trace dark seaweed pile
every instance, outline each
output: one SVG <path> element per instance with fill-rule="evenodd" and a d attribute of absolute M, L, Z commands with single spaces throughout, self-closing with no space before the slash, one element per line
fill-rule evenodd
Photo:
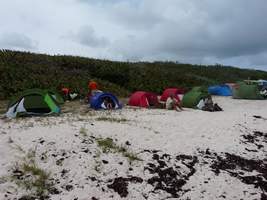
<path fill-rule="evenodd" d="M 175 158 L 168 154 L 164 154 L 160 155 L 155 153 L 153 156 L 154 163 L 148 163 L 144 169 L 149 171 L 154 176 L 146 181 L 150 184 L 154 186 L 154 191 L 161 190 L 169 193 L 172 197 L 176 198 L 180 196 L 179 193 L 183 190 L 181 189 L 189 179 L 196 171 L 194 167 L 198 161 L 197 157 L 188 155 L 177 155 Z M 171 160 L 175 160 L 177 164 L 176 166 L 170 166 L 168 162 Z M 186 168 L 186 170 L 181 170 L 181 168 Z"/>
<path fill-rule="evenodd" d="M 267 192 L 267 162 L 262 160 L 257 160 L 247 159 L 233 154 L 225 153 L 224 156 L 226 157 L 217 156 L 217 159 L 213 161 L 212 165 L 210 166 L 217 176 L 221 171 L 227 171 L 230 175 L 239 179 L 244 183 L 247 184 L 251 184 L 255 186 L 256 188 L 260 188 L 264 191 Z M 248 176 L 250 175 L 245 175 L 245 173 L 255 171 L 253 170 L 257 171 L 258 175 Z"/>
<path fill-rule="evenodd" d="M 108 188 L 110 188 L 114 190 L 116 192 L 122 197 L 127 197 L 128 193 L 128 184 L 129 182 L 138 183 L 142 183 L 143 181 L 143 179 L 139 177 L 131 177 L 127 178 L 119 177 L 113 180 L 113 183 L 108 185 Z"/>
<path fill-rule="evenodd" d="M 258 131 L 253 131 L 253 133 L 252 134 L 242 135 L 242 139 L 241 141 L 246 144 L 251 144 L 256 146 L 257 148 L 257 150 L 251 150 L 246 148 L 247 151 L 252 151 L 256 152 L 260 149 L 263 149 L 264 147 L 265 146 L 261 144 L 265 143 L 266 145 L 267 141 L 267 133 L 265 133 Z"/>

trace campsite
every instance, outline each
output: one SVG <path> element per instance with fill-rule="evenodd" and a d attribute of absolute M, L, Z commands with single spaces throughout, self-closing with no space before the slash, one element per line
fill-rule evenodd
<path fill-rule="evenodd" d="M 267 200 L 267 0 L 89 0 L 0 0 L 0 187 L 0 200 Z"/>
<path fill-rule="evenodd" d="M 88 89 L 92 91 L 87 95 L 88 100 L 75 99 L 79 94 L 72 95 L 65 86 L 62 90 L 63 99 L 59 91 L 48 89 L 29 89 L 14 95 L 9 102 L 5 101 L 1 102 L 0 137 L 0 166 L 0 199 L 17 199 L 21 200 L 42 199 L 79 199 L 83 200 L 92 199 L 188 199 L 266 199 L 267 171 L 266 157 L 267 153 L 267 117 L 265 108 L 267 104 L 265 81 L 258 81 L 247 80 L 237 83 L 195 87 L 185 89 L 181 87 L 165 88 L 160 96 L 154 92 L 140 91 L 135 91 L 127 98 L 119 98 L 112 93 L 99 90 L 97 81 L 88 81 Z M 184 108 L 182 110 L 166 109 L 167 102 L 172 99 Z M 209 107 L 205 104 L 209 101 Z"/>
<path fill-rule="evenodd" d="M 205 112 L 188 108 L 183 112 L 167 111 L 163 109 L 150 109 L 126 106 L 124 109 L 100 111 L 92 109 L 78 101 L 66 102 L 62 108 L 61 116 L 41 117 L 43 116 L 0 120 L 0 142 L 1 164 L 0 199 L 33 199 L 32 195 L 41 194 L 43 199 L 187 199 L 266 199 L 266 122 L 266 112 L 263 108 L 267 106 L 267 101 L 236 100 L 229 97 L 217 97 L 213 100 L 224 108 L 224 112 Z M 42 173 L 43 180 L 38 179 L 38 173 Z M 29 177 L 31 169 L 33 174 Z"/>

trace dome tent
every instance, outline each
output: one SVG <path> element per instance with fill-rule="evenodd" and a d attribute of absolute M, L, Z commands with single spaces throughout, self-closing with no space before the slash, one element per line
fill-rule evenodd
<path fill-rule="evenodd" d="M 7 112 L 6 115 L 7 117 L 12 118 L 19 116 L 40 115 L 42 115 L 54 113 L 58 113 L 60 112 L 60 108 L 53 97 L 52 97 L 51 92 L 50 90 L 50 94 L 47 90 L 35 89 L 28 89 L 30 90 L 26 90 L 19 94 L 15 97 L 13 97 L 8 106 Z"/>
<path fill-rule="evenodd" d="M 130 98 L 128 104 L 131 106 L 135 106 L 147 108 L 151 106 L 154 106 L 158 105 L 158 99 L 156 94 L 150 92 L 138 91 L 134 93 L 133 93 Z"/>
<path fill-rule="evenodd" d="M 196 108 L 197 104 L 199 103 L 201 99 L 206 98 L 210 95 L 208 94 L 207 90 L 202 87 L 194 87 L 194 88 L 185 94 L 182 100 L 182 106 L 185 107 L 192 108 Z"/>
<path fill-rule="evenodd" d="M 241 82 L 237 83 L 236 87 L 233 88 L 233 98 L 236 99 L 244 99 L 259 100 L 263 100 L 264 98 L 260 93 L 259 87 L 257 83 L 251 83 L 249 84 L 244 82 Z"/>
<path fill-rule="evenodd" d="M 98 93 L 97 93 L 93 96 L 90 99 L 90 107 L 97 110 L 100 109 L 107 109 L 103 104 L 106 98 L 107 99 L 108 99 L 112 105 L 112 108 L 117 109 L 122 108 L 122 106 L 118 100 L 117 97 L 110 93 L 100 92 Z"/>
<path fill-rule="evenodd" d="M 209 94 L 213 95 L 224 96 L 232 96 L 232 92 L 231 88 L 227 85 L 213 85 L 215 86 L 210 86 L 208 89 Z"/>
<path fill-rule="evenodd" d="M 165 89 L 160 99 L 160 101 L 166 101 L 168 97 L 170 97 L 171 94 L 175 95 L 175 97 L 179 102 L 180 100 L 180 99 L 178 95 L 183 94 L 184 94 L 184 89 L 178 88 L 169 88 Z"/>
<path fill-rule="evenodd" d="M 63 104 L 64 104 L 64 100 L 62 96 L 57 92 L 54 90 L 49 90 L 51 89 L 47 90 L 49 94 L 54 99 L 56 103 L 60 105 Z"/>

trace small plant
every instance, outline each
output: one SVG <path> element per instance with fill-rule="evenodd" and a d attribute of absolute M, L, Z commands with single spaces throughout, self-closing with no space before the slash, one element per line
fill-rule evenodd
<path fill-rule="evenodd" d="M 42 197 L 47 196 L 52 188 L 53 184 L 49 179 L 50 179 L 50 173 L 47 172 L 39 167 L 34 163 L 28 163 L 24 162 L 24 163 L 15 166 L 12 171 L 11 180 L 15 182 L 17 186 L 21 188 L 31 192 L 31 196 Z"/>
<path fill-rule="evenodd" d="M 135 153 L 130 152 L 126 152 L 122 154 L 126 157 L 127 157 L 130 162 L 137 161 L 142 161 L 142 159 L 138 157 Z"/>
<path fill-rule="evenodd" d="M 83 137 L 87 137 L 87 129 L 85 127 L 81 127 L 79 132 L 81 136 L 82 135 Z"/>
<path fill-rule="evenodd" d="M 120 118 L 106 117 L 99 117 L 95 119 L 98 121 L 102 121 L 117 122 L 118 123 L 130 121 L 125 118 Z"/>
<path fill-rule="evenodd" d="M 115 143 L 114 143 L 112 138 L 107 138 L 105 139 L 99 138 L 97 139 L 96 139 L 98 146 L 102 148 L 100 149 L 102 149 L 104 153 L 106 153 L 113 149 L 113 150 L 117 150 L 117 147 Z"/>
<path fill-rule="evenodd" d="M 114 142 L 112 138 L 108 138 L 102 139 L 104 138 L 97 138 L 96 141 L 99 147 L 102 149 L 103 153 L 113 152 L 116 153 L 121 153 L 124 157 L 128 158 L 128 159 L 130 162 L 135 161 L 142 161 L 136 154 L 128 151 L 127 148 L 123 147 L 124 146 L 119 146 L 115 143 Z"/>
<path fill-rule="evenodd" d="M 29 196 L 34 197 L 40 199 L 46 199 L 51 191 L 52 191 L 54 183 L 51 180 L 50 173 L 39 167 L 36 163 L 36 148 L 35 150 L 31 150 L 26 153 L 22 148 L 17 145 L 16 146 L 16 147 L 19 151 L 24 153 L 25 156 L 23 157 L 21 162 L 17 162 L 12 168 L 12 173 L 9 177 L 18 187 L 30 192 Z"/>

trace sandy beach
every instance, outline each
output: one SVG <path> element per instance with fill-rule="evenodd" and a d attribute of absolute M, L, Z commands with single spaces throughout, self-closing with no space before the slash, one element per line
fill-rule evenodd
<path fill-rule="evenodd" d="M 145 109 L 129 107 L 114 111 L 97 111 L 91 110 L 78 102 L 70 102 L 65 104 L 61 116 L 19 118 L 10 120 L 6 119 L 0 119 L 0 199 L 34 199 L 39 195 L 39 199 L 47 199 L 58 200 L 62 199 L 71 200 L 143 199 L 182 199 L 186 200 L 241 199 L 246 200 L 267 199 L 267 101 L 236 100 L 229 97 L 214 97 L 214 101 L 223 108 L 224 112 L 207 112 L 185 108 L 184 112 L 179 112 L 160 109 Z M 40 172 L 47 172 L 42 184 L 32 184 L 36 176 L 40 176 Z"/>

